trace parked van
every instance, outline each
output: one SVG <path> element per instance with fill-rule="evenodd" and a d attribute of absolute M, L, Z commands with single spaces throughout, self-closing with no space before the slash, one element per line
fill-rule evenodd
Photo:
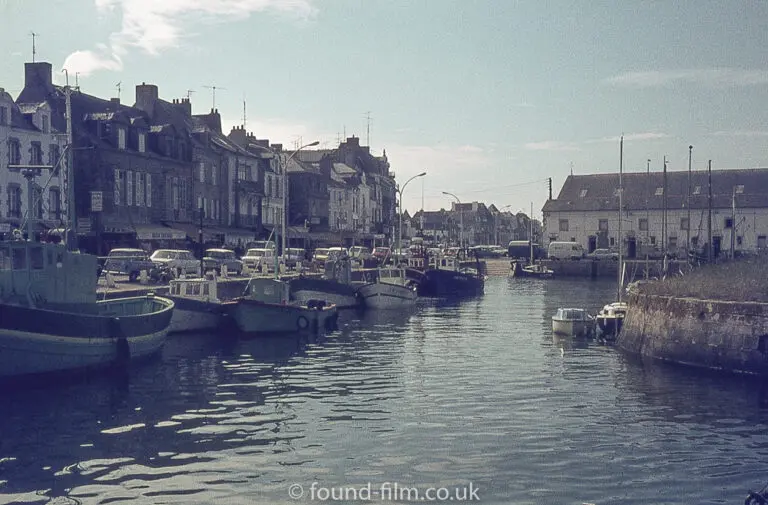
<path fill-rule="evenodd" d="M 548 258 L 551 260 L 581 260 L 584 256 L 584 250 L 581 244 L 574 242 L 560 242 L 556 241 L 554 242 L 550 242 L 548 250 Z"/>

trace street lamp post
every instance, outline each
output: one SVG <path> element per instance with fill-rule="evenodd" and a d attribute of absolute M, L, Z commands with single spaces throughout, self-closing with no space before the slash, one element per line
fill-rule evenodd
<path fill-rule="evenodd" d="M 402 237 L 402 204 L 403 192 L 408 184 L 408 183 L 417 178 L 425 176 L 427 172 L 423 172 L 412 177 L 405 182 L 402 187 L 397 190 L 400 196 L 398 204 L 399 210 L 399 224 L 398 231 L 397 252 L 398 256 L 400 254 Z"/>
<path fill-rule="evenodd" d="M 499 209 L 496 215 L 494 221 L 494 244 L 499 246 L 499 238 L 498 221 L 504 210 L 512 207 L 511 203 L 510 205 L 506 205 Z"/>
<path fill-rule="evenodd" d="M 463 233 L 464 235 L 463 222 L 463 209 L 460 209 L 460 238 L 459 242 L 460 244 L 460 248 L 463 249 L 464 238 Z M 461 202 L 457 196 L 449 192 L 443 191 L 442 193 L 449 196 L 453 197 L 456 201 L 458 205 L 461 205 Z"/>
<path fill-rule="evenodd" d="M 288 164 L 302 149 L 319 145 L 319 141 L 315 141 L 298 147 L 283 163 L 282 157 L 279 153 L 275 152 L 272 148 L 258 144 L 248 144 L 251 146 L 268 150 L 277 158 L 279 170 L 282 175 L 282 204 L 283 210 L 281 218 L 281 253 L 284 257 L 286 246 L 286 226 L 288 213 L 287 190 L 287 170 Z M 276 253 L 275 258 L 276 264 L 279 258 Z M 277 271 L 277 263 L 276 265 L 276 273 Z"/>

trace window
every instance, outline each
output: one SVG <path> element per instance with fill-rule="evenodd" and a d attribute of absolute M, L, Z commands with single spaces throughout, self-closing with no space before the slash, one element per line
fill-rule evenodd
<path fill-rule="evenodd" d="M 124 128 L 118 128 L 118 148 L 123 150 L 126 149 L 126 132 Z"/>
<path fill-rule="evenodd" d="M 662 196 L 664 188 L 662 187 L 658 187 L 655 192 L 655 196 Z"/>
<path fill-rule="evenodd" d="M 727 229 L 731 229 L 733 226 L 733 219 L 730 217 L 726 217 L 724 220 L 724 228 Z"/>
<path fill-rule="evenodd" d="M 588 193 L 588 189 L 582 189 L 580 192 L 579 197 L 582 198 L 586 197 L 587 193 Z"/>
<path fill-rule="evenodd" d="M 559 222 L 559 231 L 569 231 L 569 223 L 567 219 L 560 219 Z"/>
<path fill-rule="evenodd" d="M 198 196 L 197 207 L 197 209 L 202 209 L 203 207 L 203 200 L 202 196 Z"/>
<path fill-rule="evenodd" d="M 736 244 L 739 248 L 740 247 L 743 245 L 743 237 L 741 236 L 737 236 L 736 239 Z"/>
<path fill-rule="evenodd" d="M 146 207 L 151 208 L 152 206 L 152 183 L 151 185 L 152 178 L 150 173 L 145 174 L 146 184 L 145 199 L 145 203 Z"/>
<path fill-rule="evenodd" d="M 38 141 L 31 142 L 30 155 L 30 165 L 42 165 L 42 150 L 41 143 Z"/>
<path fill-rule="evenodd" d="M 648 231 L 648 219 L 644 218 L 640 218 L 638 222 L 638 227 L 640 231 Z"/>
<path fill-rule="evenodd" d="M 691 246 L 695 246 L 694 247 L 698 246 L 698 236 L 695 236 L 691 238 Z"/>
<path fill-rule="evenodd" d="M 178 177 L 172 177 L 172 207 L 175 211 L 179 209 L 180 194 L 179 187 L 179 181 Z"/>
<path fill-rule="evenodd" d="M 701 186 L 695 186 L 695 187 L 692 194 L 697 195 L 699 195 L 701 192 Z"/>
<path fill-rule="evenodd" d="M 144 174 L 138 171 L 136 174 L 136 196 L 135 194 L 136 205 L 142 207 L 144 206 Z"/>
<path fill-rule="evenodd" d="M 610 247 L 614 247 L 615 245 L 615 237 L 610 237 L 609 242 Z"/>
<path fill-rule="evenodd" d="M 138 151 L 142 153 L 146 152 L 146 134 L 144 133 L 139 133 L 138 136 Z"/>
<path fill-rule="evenodd" d="M 736 185 L 734 189 L 735 194 L 743 194 L 744 190 L 744 185 Z"/>
<path fill-rule="evenodd" d="M 43 216 L 43 210 L 42 187 L 40 186 L 35 186 L 33 189 L 33 212 L 34 218 L 40 220 Z"/>
<path fill-rule="evenodd" d="M 757 243 L 758 249 L 766 249 L 767 242 L 767 238 L 765 235 L 761 235 L 757 237 Z"/>
<path fill-rule="evenodd" d="M 114 170 L 114 205 L 117 206 L 122 205 L 122 197 L 121 199 L 122 191 L 122 171 L 118 170 Z"/>
<path fill-rule="evenodd" d="M 52 166 L 54 175 L 59 175 L 60 169 L 58 165 L 59 160 L 60 156 L 60 147 L 56 144 L 50 144 L 48 154 L 48 165 Z"/>
<path fill-rule="evenodd" d="M 7 191 L 8 213 L 8 217 L 12 217 L 21 218 L 21 187 L 16 184 L 9 184 Z"/>
<path fill-rule="evenodd" d="M 49 133 L 49 116 L 47 115 L 42 115 L 42 132 L 45 133 Z"/>
<path fill-rule="evenodd" d="M 2 247 L 4 248 L 0 248 L 0 270 L 11 270 L 11 260 L 10 253 L 8 248 Z"/>
<path fill-rule="evenodd" d="M 683 230 L 689 230 L 689 220 L 686 216 L 685 218 L 681 218 L 680 223 L 680 229 Z"/>
<path fill-rule="evenodd" d="M 16 165 L 21 164 L 21 145 L 19 140 L 15 138 L 8 138 L 8 163 L 11 165 Z"/>
<path fill-rule="evenodd" d="M 677 237 L 675 236 L 672 236 L 668 237 L 668 247 L 666 247 L 670 250 L 677 249 Z"/>
<path fill-rule="evenodd" d="M 12 248 L 12 264 L 13 270 L 21 270 L 26 269 L 26 249 L 22 248 Z"/>
<path fill-rule="evenodd" d="M 601 231 L 608 231 L 609 227 L 608 220 L 606 219 L 600 219 L 598 225 L 598 229 Z"/>
<path fill-rule="evenodd" d="M 200 161 L 198 169 L 199 169 L 199 173 L 198 177 L 200 182 L 205 182 L 205 167 L 204 162 Z"/>
<path fill-rule="evenodd" d="M 656 238 L 655 236 L 651 236 L 650 239 L 650 244 L 652 245 L 656 245 Z"/>
<path fill-rule="evenodd" d="M 48 193 L 49 201 L 48 206 L 50 219 L 58 220 L 61 219 L 61 204 L 60 189 L 56 187 L 51 187 Z"/>
<path fill-rule="evenodd" d="M 8 111 L 7 107 L 0 107 L 0 125 L 7 125 L 8 123 Z"/>
<path fill-rule="evenodd" d="M 133 201 L 134 192 L 133 194 L 134 186 L 134 171 L 126 171 L 126 206 L 133 206 Z"/>
<path fill-rule="evenodd" d="M 211 168 L 211 181 L 212 185 L 216 186 L 217 185 L 218 173 L 217 168 L 218 168 L 214 163 Z"/>

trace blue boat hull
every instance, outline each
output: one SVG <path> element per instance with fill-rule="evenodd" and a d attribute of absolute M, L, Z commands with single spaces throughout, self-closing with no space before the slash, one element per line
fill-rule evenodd
<path fill-rule="evenodd" d="M 475 296 L 484 293 L 484 279 L 480 276 L 469 273 L 437 269 L 431 269 L 425 271 L 418 285 L 418 295 L 422 297 L 450 297 Z"/>

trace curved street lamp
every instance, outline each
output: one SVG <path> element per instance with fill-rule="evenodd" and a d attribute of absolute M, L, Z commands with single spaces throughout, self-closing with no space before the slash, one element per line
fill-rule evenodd
<path fill-rule="evenodd" d="M 313 141 L 313 142 L 300 146 L 283 162 L 282 156 L 269 147 L 258 144 L 248 144 L 251 146 L 268 150 L 277 158 L 279 170 L 282 175 L 282 202 L 283 210 L 281 218 L 281 246 L 282 255 L 285 255 L 286 243 L 286 226 L 288 213 L 287 190 L 287 165 L 302 149 L 319 145 L 319 141 Z M 276 253 L 276 261 L 278 256 Z"/>
<path fill-rule="evenodd" d="M 464 235 L 463 224 L 463 209 L 460 209 L 460 241 L 459 239 L 460 246 L 463 250 Z M 442 194 L 447 195 L 453 197 L 456 201 L 458 205 L 462 205 L 460 199 L 454 194 L 449 192 L 443 191 Z"/>
<path fill-rule="evenodd" d="M 399 224 L 398 233 L 397 250 L 398 258 L 400 253 L 401 248 L 402 232 L 402 204 L 403 192 L 406 187 L 408 183 L 417 178 L 425 176 L 427 172 L 423 172 L 412 177 L 405 182 L 402 187 L 395 190 L 400 194 L 399 203 Z"/>

